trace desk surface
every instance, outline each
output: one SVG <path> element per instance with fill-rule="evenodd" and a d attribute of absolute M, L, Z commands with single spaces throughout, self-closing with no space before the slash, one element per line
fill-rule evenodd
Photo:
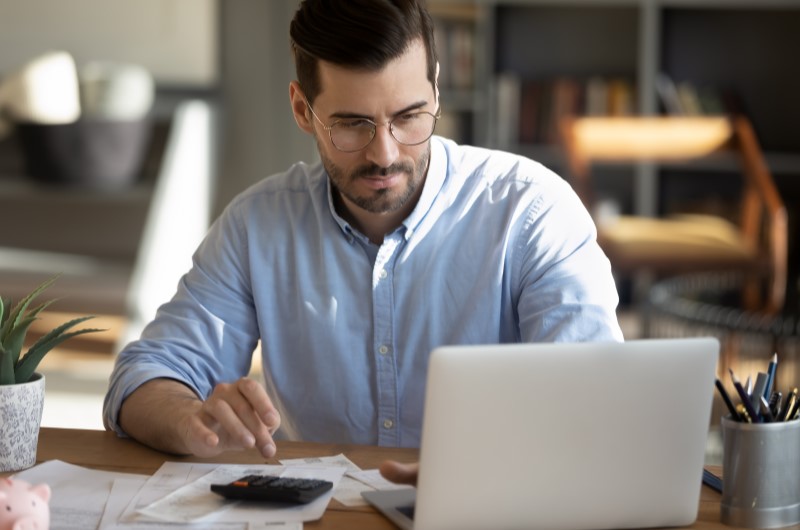
<path fill-rule="evenodd" d="M 92 430 L 42 428 L 40 435 L 37 462 L 57 459 L 73 464 L 91 468 L 122 472 L 153 474 L 165 461 L 198 462 L 256 463 L 278 464 L 277 459 L 266 460 L 255 451 L 226 453 L 211 459 L 203 459 L 195 457 L 177 457 L 152 450 L 132 440 L 120 439 L 114 433 Z M 293 442 L 278 442 L 278 457 L 286 458 L 333 455 L 342 453 L 363 469 L 375 468 L 384 460 L 388 458 L 409 462 L 417 459 L 418 451 L 409 449 L 398 449 L 336 444 L 320 444 Z M 333 499 L 323 518 L 315 522 L 305 523 L 304 528 L 353 530 L 364 529 L 395 529 L 393 525 L 370 507 L 345 507 Z M 720 494 L 703 485 L 697 522 L 690 528 L 701 529 L 728 529 L 720 521 Z"/>

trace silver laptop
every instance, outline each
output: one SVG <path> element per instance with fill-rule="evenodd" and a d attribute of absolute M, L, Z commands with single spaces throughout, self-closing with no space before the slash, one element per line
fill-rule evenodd
<path fill-rule="evenodd" d="M 532 344 L 442 347 L 433 351 L 430 359 L 420 455 L 421 468 L 417 489 L 365 492 L 364 497 L 403 529 L 595 529 L 691 525 L 697 516 L 719 347 L 715 338 L 637 340 L 624 343 Z"/>

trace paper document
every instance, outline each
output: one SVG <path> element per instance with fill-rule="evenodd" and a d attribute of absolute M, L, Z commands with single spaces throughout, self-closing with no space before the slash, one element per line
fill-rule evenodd
<path fill-rule="evenodd" d="M 141 479 L 127 479 L 123 478 L 115 480 L 99 526 L 99 530 L 168 530 L 195 529 L 195 526 L 165 522 L 161 523 L 156 522 L 128 523 L 119 522 L 125 508 L 136 495 L 146 482 L 146 476 Z M 245 523 L 221 523 L 204 525 L 202 530 L 253 530 Z M 284 530 L 290 529 L 285 527 L 279 527 Z M 291 530 L 303 530 L 295 528 L 291 528 Z"/>
<path fill-rule="evenodd" d="M 283 459 L 279 461 L 285 465 L 326 465 L 345 466 L 346 474 L 335 488 L 333 498 L 342 504 L 349 507 L 370 505 L 360 494 L 364 491 L 379 489 L 394 489 L 409 488 L 409 486 L 395 484 L 383 478 L 378 469 L 362 470 L 342 453 L 334 456 L 320 457 L 312 457 L 292 459 Z"/>
<path fill-rule="evenodd" d="M 56 460 L 51 460 L 16 474 L 15 477 L 34 484 L 47 483 L 53 492 L 49 503 L 51 515 L 50 530 L 84 530 L 98 528 L 106 503 L 115 480 L 121 478 L 145 480 L 147 476 L 141 475 L 94 470 Z"/>
<path fill-rule="evenodd" d="M 331 481 L 336 486 L 344 474 L 345 467 L 316 466 L 232 465 L 204 464 L 187 464 L 167 462 L 150 478 L 140 492 L 136 504 L 136 514 L 125 519 L 131 521 L 157 520 L 181 523 L 198 522 L 209 523 L 216 522 L 237 523 L 290 522 L 312 521 L 321 518 L 332 495 L 332 491 L 307 504 L 270 506 L 260 503 L 237 502 L 224 499 L 210 490 L 210 485 L 214 483 L 228 483 L 248 474 L 271 474 L 284 477 L 305 478 L 314 478 Z M 193 476 L 205 471 L 201 476 L 192 480 L 184 480 L 184 484 L 175 488 L 175 478 Z M 165 495 L 160 495 L 166 483 L 170 492 Z M 150 498 L 155 501 L 143 505 L 141 500 Z M 187 466 L 192 466 L 191 471 L 187 470 Z"/>
<path fill-rule="evenodd" d="M 290 459 L 284 459 L 280 460 L 281 464 L 289 466 L 298 465 L 324 465 L 343 466 L 346 470 L 346 474 L 338 484 L 333 493 L 333 498 L 342 504 L 349 507 L 358 506 L 366 506 L 367 504 L 361 495 L 361 491 L 372 488 L 367 487 L 362 483 L 352 479 L 348 475 L 354 472 L 361 472 L 360 468 L 343 454 L 339 454 L 332 456 L 314 457 Z"/>

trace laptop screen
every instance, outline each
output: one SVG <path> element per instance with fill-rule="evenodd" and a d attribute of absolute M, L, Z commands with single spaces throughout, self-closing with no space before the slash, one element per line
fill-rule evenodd
<path fill-rule="evenodd" d="M 719 347 L 714 338 L 637 340 L 624 343 L 530 344 L 443 347 L 432 352 L 428 376 L 415 519 L 417 528 L 623 528 L 688 525 L 696 520 Z"/>

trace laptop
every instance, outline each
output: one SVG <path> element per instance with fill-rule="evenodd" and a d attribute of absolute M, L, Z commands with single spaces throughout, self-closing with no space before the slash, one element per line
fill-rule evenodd
<path fill-rule="evenodd" d="M 640 339 L 623 343 L 567 343 L 448 346 L 435 349 L 430 356 L 420 454 L 420 473 L 417 488 L 364 492 L 362 496 L 401 528 L 418 530 L 439 529 L 593 529 L 685 526 L 696 521 L 720 343 L 714 338 Z"/>

